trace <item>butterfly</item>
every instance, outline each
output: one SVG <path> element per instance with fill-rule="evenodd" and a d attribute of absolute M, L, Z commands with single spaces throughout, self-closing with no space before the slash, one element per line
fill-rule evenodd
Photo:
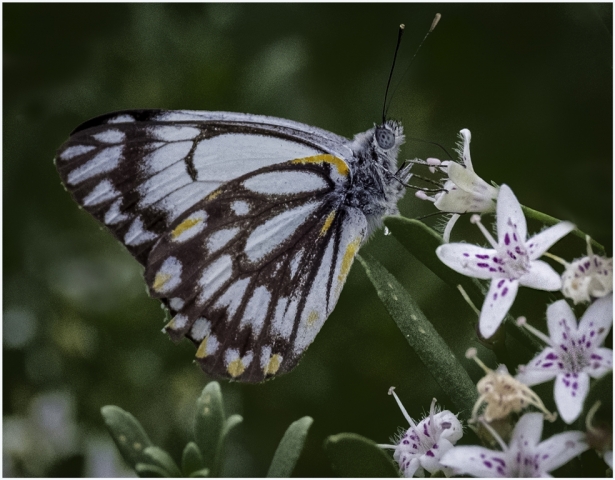
<path fill-rule="evenodd" d="M 285 119 L 239 113 L 190 111 L 134 110 L 101 115 L 77 127 L 58 151 L 55 162 L 63 183 L 74 199 L 109 230 L 145 268 L 144 277 L 151 296 L 161 299 L 173 317 L 164 329 L 175 342 L 187 337 L 196 345 L 196 361 L 209 375 L 247 382 L 258 382 L 293 369 L 334 308 L 359 248 L 382 223 L 383 216 L 398 213 L 397 204 L 410 177 L 410 164 L 397 169 L 397 156 L 404 139 L 402 124 L 389 119 L 350 140 L 318 128 Z"/>

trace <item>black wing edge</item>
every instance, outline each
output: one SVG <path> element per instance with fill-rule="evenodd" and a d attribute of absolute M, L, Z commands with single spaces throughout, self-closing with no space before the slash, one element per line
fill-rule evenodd
<path fill-rule="evenodd" d="M 109 119 L 125 114 L 133 117 L 136 122 L 144 122 L 151 121 L 154 117 L 168 110 L 158 109 L 139 109 L 135 110 L 121 110 L 97 116 L 79 125 L 71 132 L 71 136 L 81 131 L 94 127 L 107 124 Z"/>

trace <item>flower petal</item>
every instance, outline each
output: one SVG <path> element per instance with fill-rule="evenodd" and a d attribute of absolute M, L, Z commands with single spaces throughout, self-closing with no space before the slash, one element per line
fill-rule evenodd
<path fill-rule="evenodd" d="M 584 369 L 592 378 L 600 378 L 613 369 L 613 350 L 606 348 L 598 348 L 589 354 L 590 365 Z"/>
<path fill-rule="evenodd" d="M 436 254 L 443 263 L 454 270 L 464 275 L 470 276 L 482 279 L 494 278 L 495 275 L 499 273 L 499 265 L 493 261 L 496 251 L 492 249 L 487 249 L 474 245 L 463 243 L 452 243 L 439 246 L 436 250 Z"/>
<path fill-rule="evenodd" d="M 585 334 L 586 338 L 590 343 L 589 347 L 602 345 L 611 328 L 613 320 L 613 294 L 608 296 L 595 300 L 587 309 L 581 318 L 579 325 L 579 335 Z"/>
<path fill-rule="evenodd" d="M 500 245 L 504 245 L 504 234 L 509 233 L 512 227 L 519 236 L 519 241 L 524 242 L 527 236 L 527 227 L 526 220 L 521 209 L 521 206 L 511 189 L 506 185 L 501 185 L 497 203 L 497 220 L 498 242 Z"/>
<path fill-rule="evenodd" d="M 507 457 L 505 452 L 494 451 L 483 447 L 475 446 L 461 446 L 455 447 L 444 454 L 440 462 L 444 466 L 452 468 L 456 474 L 465 474 L 477 477 L 506 477 L 510 476 L 506 468 Z"/>
<path fill-rule="evenodd" d="M 556 344 L 567 350 L 571 339 L 572 334 L 576 335 L 577 327 L 577 323 L 576 318 L 571 308 L 565 300 L 558 300 L 547 307 L 547 323 L 550 337 L 554 345 Z"/>
<path fill-rule="evenodd" d="M 479 321 L 479 331 L 484 338 L 489 338 L 496 332 L 515 299 L 518 289 L 518 281 L 501 278 L 495 278 L 492 281 L 481 310 Z"/>
<path fill-rule="evenodd" d="M 522 446 L 522 450 L 531 450 L 535 446 L 539 444 L 542 435 L 543 423 L 543 414 L 535 412 L 533 413 L 527 413 L 522 416 L 516 424 L 512 434 L 511 443 L 515 443 L 518 445 Z"/>
<path fill-rule="evenodd" d="M 551 291 L 560 290 L 562 285 L 561 278 L 559 274 L 549 265 L 545 262 L 540 260 L 535 260 L 530 263 L 530 271 L 519 278 L 519 282 L 521 285 L 540 290 Z"/>
<path fill-rule="evenodd" d="M 589 389 L 589 375 L 583 371 L 579 373 L 561 373 L 557 375 L 555 383 L 554 394 L 554 399 L 561 417 L 568 424 L 572 423 L 581 414 L 582 406 Z"/>
<path fill-rule="evenodd" d="M 442 440 L 433 445 L 425 454 L 420 457 L 420 462 L 422 467 L 432 474 L 439 471 L 443 468 L 440 463 L 440 459 L 445 452 L 453 448 L 453 445 L 443 438 Z"/>
<path fill-rule="evenodd" d="M 557 224 L 542 231 L 528 240 L 527 240 L 526 245 L 527 251 L 531 259 L 534 260 L 543 255 L 552 245 L 576 228 L 575 225 L 570 222 L 565 221 Z"/>
<path fill-rule="evenodd" d="M 444 243 L 449 243 L 452 230 L 457 221 L 460 217 L 460 215 L 458 214 L 453 214 L 449 219 L 445 227 L 443 234 L 443 239 Z"/>
<path fill-rule="evenodd" d="M 540 472 L 549 472 L 558 468 L 589 448 L 585 438 L 585 433 L 578 431 L 570 431 L 556 434 L 540 444 L 537 448 L 537 454 L 539 465 Z"/>
<path fill-rule="evenodd" d="M 515 378 L 526 385 L 530 386 L 546 382 L 554 378 L 558 373 L 562 372 L 563 364 L 558 355 L 553 348 L 547 347 L 530 362 L 517 374 Z"/>

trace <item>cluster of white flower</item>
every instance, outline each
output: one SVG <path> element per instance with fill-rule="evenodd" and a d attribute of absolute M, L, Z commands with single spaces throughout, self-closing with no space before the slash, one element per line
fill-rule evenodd
<path fill-rule="evenodd" d="M 497 451 L 480 446 L 453 446 L 462 436 L 462 428 L 456 416 L 447 410 L 436 413 L 434 399 L 429 416 L 416 424 L 395 397 L 411 428 L 393 445 L 380 445 L 395 450 L 394 456 L 404 477 L 423 476 L 424 472 L 489 477 L 528 477 L 545 476 L 589 448 L 594 408 L 586 417 L 587 432 L 566 431 L 541 442 L 543 419 L 554 421 L 556 416 L 549 413 L 539 397 L 528 387 L 555 379 L 554 398 L 561 419 L 569 425 L 580 417 L 590 387 L 590 378 L 599 379 L 613 369 L 613 350 L 602 346 L 613 323 L 613 260 L 593 253 L 587 236 L 587 256 L 569 263 L 546 252 L 551 246 L 576 228 L 571 222 L 560 222 L 528 238 L 526 219 L 515 195 L 507 185 L 491 186 L 474 172 L 469 153 L 470 131 L 465 129 L 460 132 L 460 163 L 430 159 L 422 163 L 443 174 L 442 191 L 431 197 L 424 192 L 417 193 L 418 198 L 432 201 L 437 208 L 452 215 L 444 231 L 444 243 L 435 251 L 442 262 L 459 273 L 491 282 L 480 313 L 478 327 L 481 336 L 487 339 L 494 335 L 504 320 L 515 299 L 519 286 L 554 292 L 559 291 L 575 303 L 591 302 L 578 323 L 573 310 L 564 298 L 550 304 L 546 311 L 548 336 L 532 326 L 521 316 L 517 322 L 546 343 L 546 348 L 525 366 L 520 366 L 514 379 L 502 364 L 495 372 L 478 360 L 474 349 L 468 350 L 468 357 L 474 358 L 488 374 L 477 384 L 479 395 L 470 423 L 485 428 L 502 449 Z M 474 213 L 471 219 L 480 229 L 490 244 L 489 248 L 463 243 L 448 243 L 453 226 L 462 213 Z M 544 413 L 524 413 L 517 422 L 507 445 L 490 422 L 503 419 L 513 422 L 511 413 L 518 413 L 532 405 Z M 479 214 L 494 212 L 496 216 L 497 241 L 482 223 Z M 539 258 L 545 254 L 566 266 L 561 276 L 547 263 Z M 612 445 L 599 451 L 612 469 Z"/>

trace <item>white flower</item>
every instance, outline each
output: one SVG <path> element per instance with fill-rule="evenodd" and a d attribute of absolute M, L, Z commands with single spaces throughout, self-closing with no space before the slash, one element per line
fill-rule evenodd
<path fill-rule="evenodd" d="M 613 259 L 600 256 L 594 255 L 591 246 L 589 237 L 587 237 L 587 256 L 576 260 L 569 264 L 566 261 L 566 269 L 562 276 L 562 292 L 564 296 L 572 299 L 575 304 L 583 302 L 589 302 L 592 297 L 598 298 L 606 296 L 613 291 Z"/>
<path fill-rule="evenodd" d="M 554 397 L 559 413 L 564 421 L 570 425 L 580 414 L 589 388 L 589 378 L 600 378 L 613 368 L 613 350 L 601 346 L 609 332 L 613 321 L 613 297 L 610 295 L 597 300 L 590 305 L 582 317 L 578 326 L 574 313 L 565 300 L 556 301 L 547 308 L 547 321 L 550 338 L 526 324 L 526 327 L 549 345 L 526 366 L 520 368 L 520 372 L 515 378 L 530 386 L 548 381 L 555 378 Z"/>
<path fill-rule="evenodd" d="M 493 429 L 486 425 L 501 446 L 502 451 L 496 451 L 478 446 L 458 446 L 453 448 L 442 457 L 441 464 L 453 469 L 456 474 L 463 474 L 479 477 L 534 477 L 549 476 L 548 472 L 557 469 L 576 456 L 588 449 L 584 433 L 579 431 L 570 431 L 552 436 L 547 440 L 540 442 L 543 424 L 543 417 L 541 413 L 527 413 L 520 418 L 513 431 L 509 445 L 506 445 Z"/>
<path fill-rule="evenodd" d="M 431 158 L 425 162 L 433 169 L 437 168 L 447 175 L 443 186 L 443 190 L 430 197 L 423 191 L 417 191 L 416 196 L 421 199 L 432 201 L 440 211 L 453 213 L 444 231 L 444 241 L 448 242 L 452 228 L 461 214 L 470 212 L 479 213 L 491 212 L 495 210 L 495 201 L 499 190 L 490 185 L 476 174 L 473 168 L 470 153 L 471 132 L 467 129 L 462 129 L 459 134 L 460 140 L 458 144 L 459 163 L 452 161 L 441 161 Z"/>
<path fill-rule="evenodd" d="M 496 242 L 480 221 L 477 214 L 471 219 L 477 224 L 491 245 L 491 249 L 463 243 L 454 243 L 442 245 L 437 248 L 436 252 L 441 261 L 457 272 L 481 279 L 492 279 L 491 285 L 482 307 L 479 320 L 479 329 L 482 336 L 488 339 L 495 333 L 515 299 L 519 285 L 547 291 L 553 291 L 561 289 L 561 278 L 548 264 L 538 259 L 556 242 L 575 228 L 571 222 L 563 222 L 544 230 L 528 240 L 526 221 L 518 201 L 510 188 L 506 185 L 502 185 L 499 192 L 496 212 L 498 241 Z"/>
<path fill-rule="evenodd" d="M 513 378 L 509 373 L 505 365 L 499 365 L 495 371 L 488 368 L 476 355 L 476 349 L 472 347 L 466 353 L 466 358 L 473 358 L 478 365 L 485 371 L 486 375 L 477 384 L 477 389 L 479 396 L 473 408 L 470 423 L 474 423 L 479 419 L 478 412 L 484 406 L 482 417 L 486 422 L 503 419 L 509 416 L 513 412 L 518 412 L 532 405 L 544 412 L 549 421 L 554 421 L 557 415 L 552 414 L 547 410 L 539 396 L 526 385 Z"/>
<path fill-rule="evenodd" d="M 411 419 L 392 387 L 389 391 L 395 398 L 403 414 L 410 425 L 409 429 L 403 433 L 395 445 L 378 445 L 382 448 L 394 449 L 393 456 L 399 467 L 404 477 L 409 478 L 416 476 L 425 476 L 425 470 L 432 474 L 442 470 L 446 474 L 450 475 L 451 471 L 443 467 L 439 461 L 442 455 L 451 448 L 463 436 L 463 429 L 456 415 L 447 410 L 439 411 L 436 407 L 436 400 L 433 399 L 430 410 L 430 414 L 417 424 Z"/>

